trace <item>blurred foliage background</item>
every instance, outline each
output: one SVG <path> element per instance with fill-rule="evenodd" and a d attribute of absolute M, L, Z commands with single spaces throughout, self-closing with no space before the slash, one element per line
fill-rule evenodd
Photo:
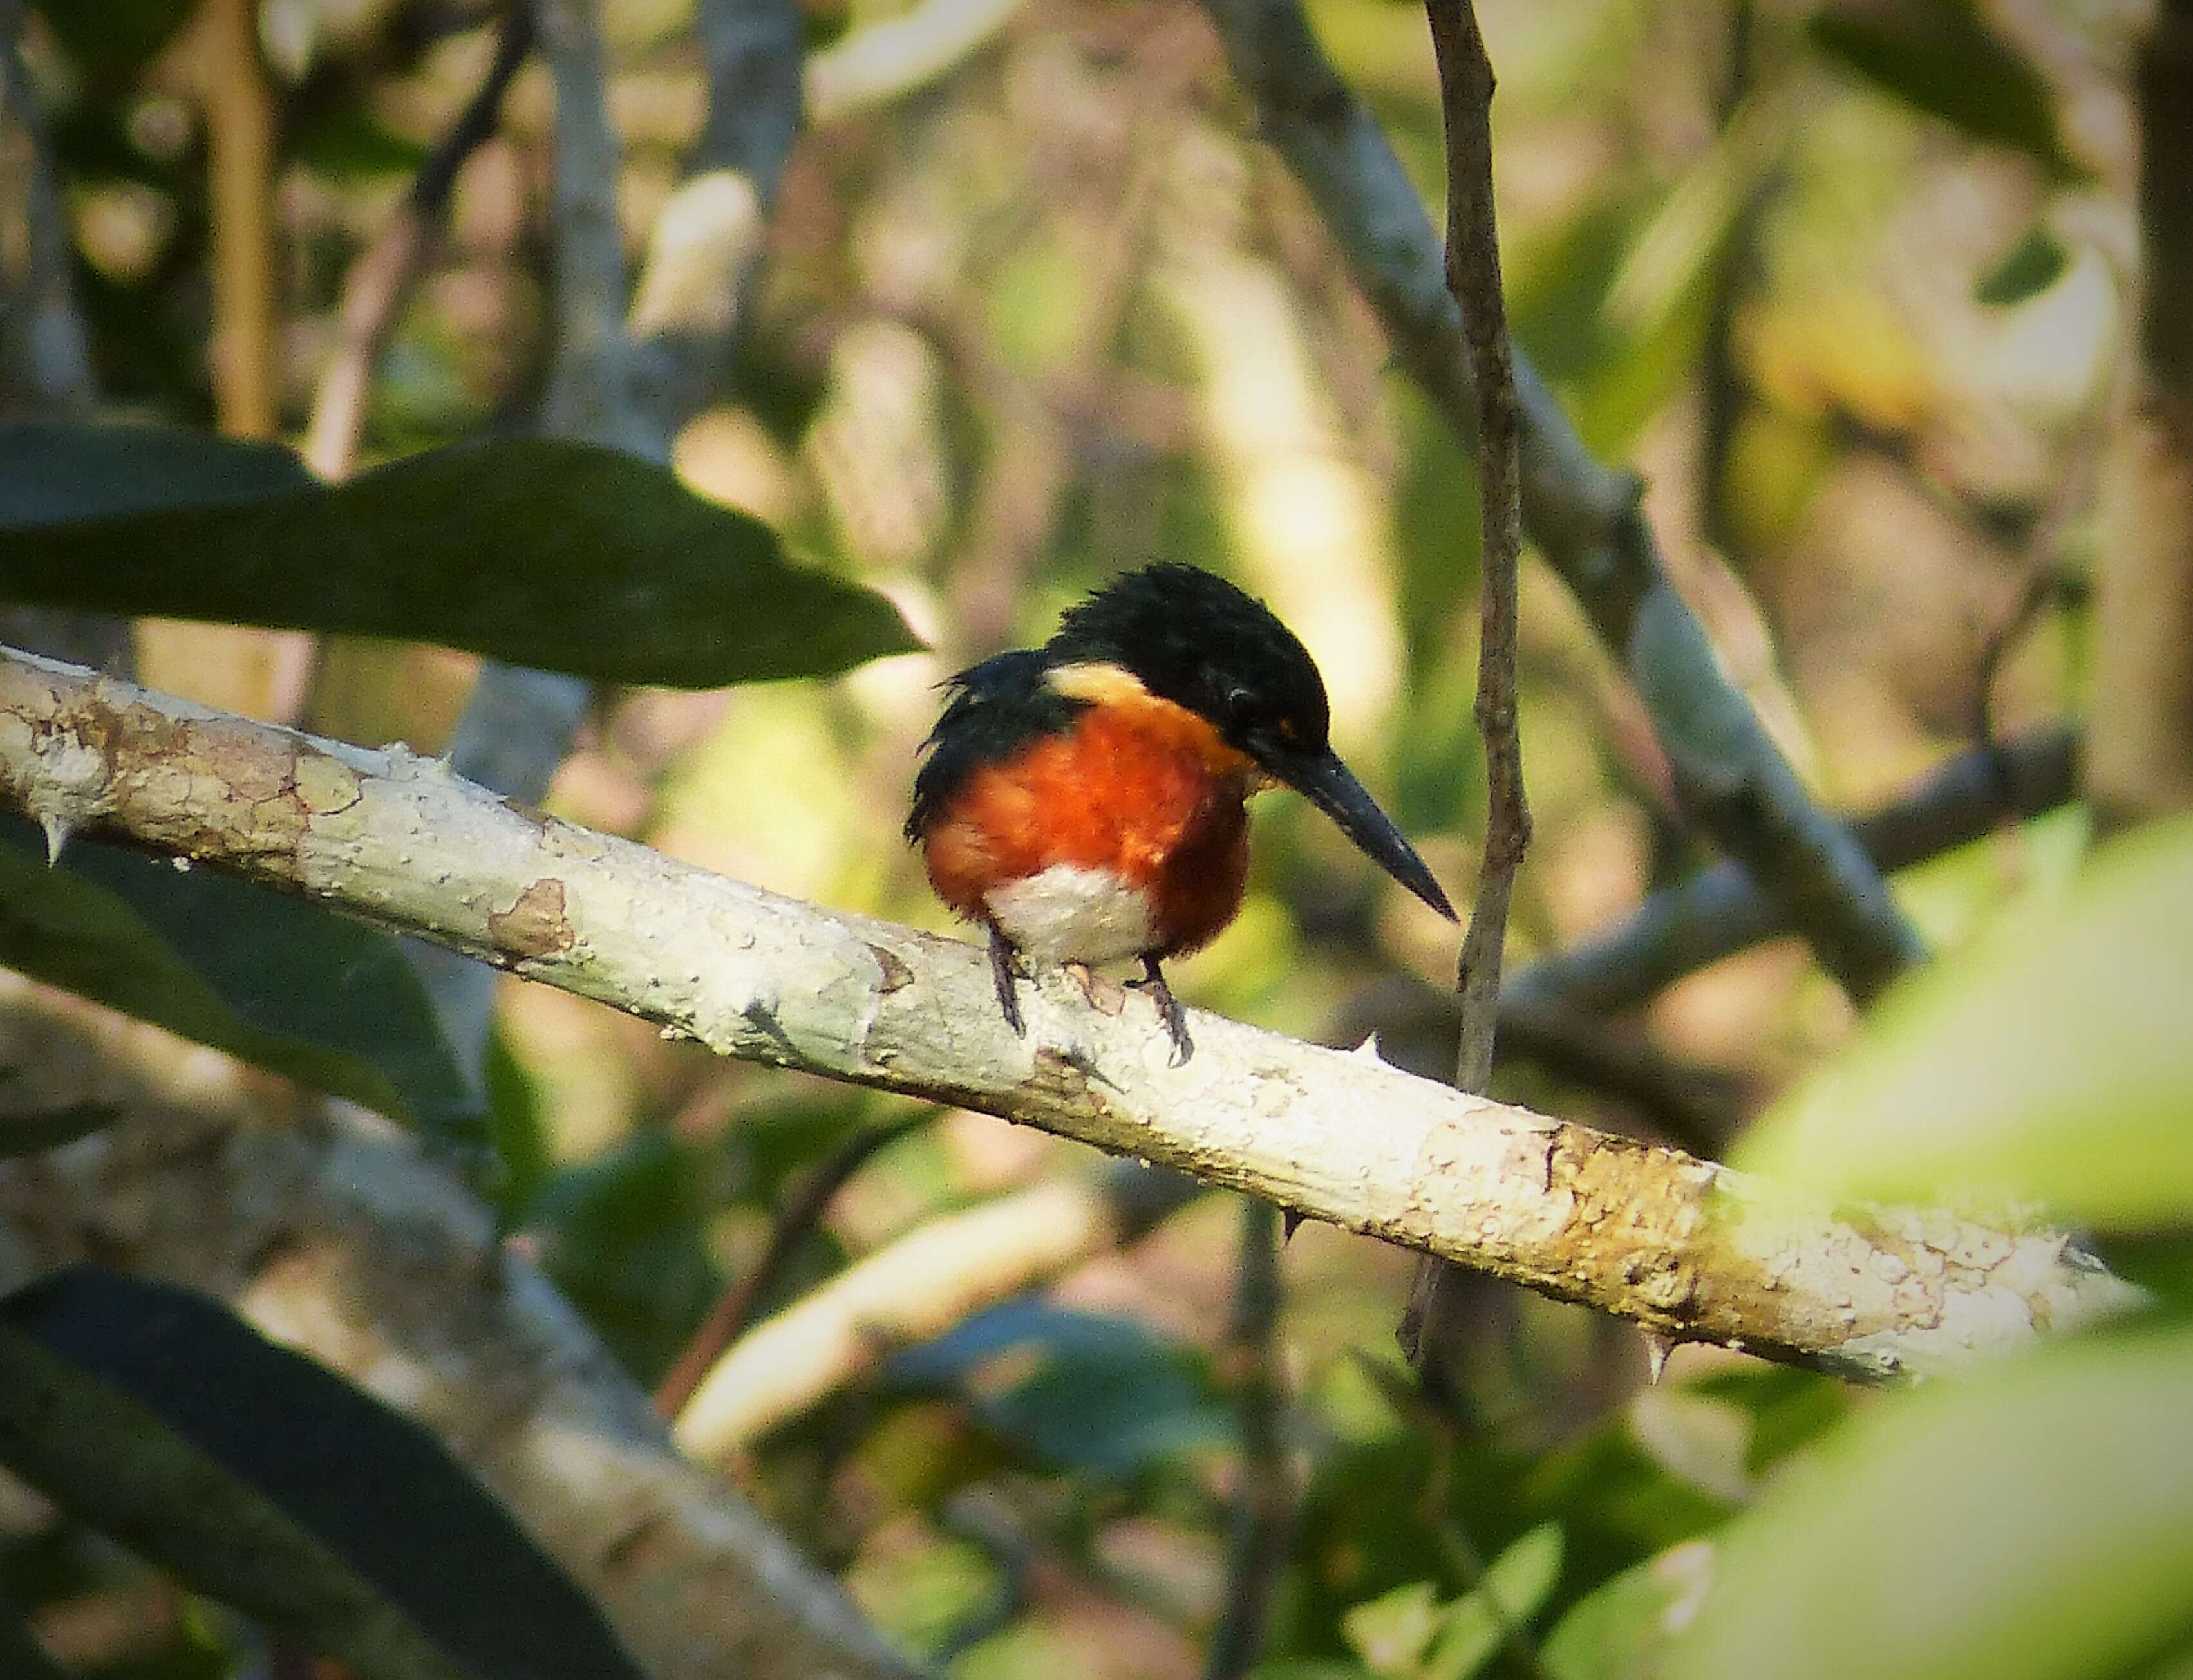
<path fill-rule="evenodd" d="M 600 691 L 548 808 L 784 894 L 946 929 L 898 830 L 938 679 L 978 656 L 1045 637 L 1060 609 L 1115 570 L 1162 555 L 1219 569 L 1267 598 L 1314 649 L 1333 695 L 1337 743 L 1448 883 L 1467 889 L 1485 811 L 1474 726 L 1476 508 L 1465 449 L 1400 374 L 1301 190 L 1263 145 L 1202 13 L 1171 0 L 921 3 L 968 28 L 955 51 L 902 86 L 809 94 L 731 378 L 676 441 L 676 469 L 701 494 L 759 516 L 809 562 L 886 593 L 932 650 L 873 661 L 838 683 Z M 2080 711 L 2102 461 L 2133 381 L 2136 122 L 2129 64 L 2149 9 L 2126 0 L 1965 6 L 1932 0 L 1484 0 L 1512 328 L 1600 454 L 1635 464 L 1664 552 L 1729 669 L 1824 804 L 1866 810 L 1981 739 L 2014 739 Z M 1211 1194 L 1096 1233 L 1039 1276 L 969 1282 L 972 1316 L 866 1358 L 745 1445 L 736 1479 L 902 1644 L 971 1680 L 1196 1674 L 1239 1598 L 1236 1501 L 1258 1458 L 1291 1484 L 1259 1671 L 1276 1680 L 1641 1673 L 1635 1651 L 1694 1610 L 1725 1525 L 1879 1427 L 1971 1439 L 1968 1421 L 1885 1410 L 1818 1376 L 1686 1348 L 1653 1386 L 1629 1329 L 1487 1284 L 1461 1406 L 1435 1417 L 1411 1391 L 1391 1339 L 1410 1257 L 1314 1225 L 1284 1248 L 1268 1310 L 1269 1226 Z M 259 0 L 243 54 L 219 35 L 220 0 L 49 0 L 30 8 L 20 52 L 47 118 L 100 390 L 129 415 L 299 443 L 339 336 L 346 277 L 489 69 L 497 18 L 464 0 Z M 724 1289 L 753 1277 L 789 1203 L 835 1162 L 845 1180 L 770 1263 L 750 1321 L 936 1223 L 1056 1182 L 1111 1183 L 1085 1151 L 988 1121 L 732 1064 L 560 992 L 504 982 L 489 1065 L 508 1239 L 538 1257 L 640 1383 L 661 1380 Z M 553 350 L 545 222 L 555 100 L 531 62 L 457 177 L 445 230 L 377 365 L 359 464 L 531 425 Z M 1558 582 L 1526 569 L 1521 717 L 1536 837 L 1520 877 L 1510 962 L 1569 946 L 1713 859 L 1680 809 L 1640 705 Z M 1568 1117 L 1714 1152 L 1859 1031 L 1845 998 L 1788 939 L 1714 963 L 1626 1014 L 1530 1040 L 1502 1061 L 1499 1093 Z M 1452 934 L 1286 796 L 1260 801 L 1248 910 L 1174 979 L 1194 1003 L 1445 1072 L 1421 990 L 1449 984 Z M 135 653 L 150 685 L 350 740 L 444 748 L 478 661 L 424 646 L 142 620 Z M 0 1574 L 78 1672 L 147 1677 L 233 1672 L 226 1626 L 68 1526 L 1 1516 Z M 604 0 L 623 243 L 635 262 L 705 111 L 701 63 L 682 0 Z M 2068 890 L 2088 849 L 2088 816 L 2071 804 L 1905 871 L 1897 897 L 1941 951 Z M 1438 94 L 1421 11 L 1404 0 L 1314 0 L 1316 30 L 1434 204 L 1441 188 Z M 2189 1625 L 2163 1618 L 2148 1643 L 2087 1642 L 2053 1668 L 1948 1648 L 1897 1672 L 2149 1674 Z M 901 14 L 892 0 L 808 0 L 810 69 Z M 238 192 L 269 218 L 232 271 L 215 263 Z M 2064 1614 L 2099 1600 L 2057 1575 Z M 891 1128 L 857 1163 L 847 1140 Z"/>

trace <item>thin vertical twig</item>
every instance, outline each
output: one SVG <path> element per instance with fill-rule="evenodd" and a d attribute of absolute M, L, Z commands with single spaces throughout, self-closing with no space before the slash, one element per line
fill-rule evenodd
<path fill-rule="evenodd" d="M 344 283 L 339 347 L 318 385 L 305 455 L 316 471 L 332 481 L 346 477 L 355 466 L 374 369 L 431 251 L 464 163 L 495 131 L 504 94 L 533 47 L 534 28 L 529 0 L 507 0 L 493 60 L 471 100 L 421 163 L 396 213 L 352 266 Z"/>
<path fill-rule="evenodd" d="M 1858 1001 L 1867 1001 L 1924 956 L 1924 947 L 1865 854 L 1809 794 L 1722 668 L 1702 626 L 1672 586 L 1642 508 L 1640 481 L 1593 458 L 1527 357 L 1513 357 L 1520 413 L 1524 508 L 1534 540 L 1576 596 L 1649 710 L 1686 811 L 1779 902 L 1828 970 Z M 1467 437 L 1475 426 L 1476 405 L 1462 311 L 1441 278 L 1438 244 L 1415 186 L 1371 114 L 1332 68 L 1297 0 L 1200 0 L 1256 111 L 1259 131 L 1281 153 L 1316 205 L 1402 364 L 1457 431 Z"/>
<path fill-rule="evenodd" d="M 754 1313 L 807 1235 L 821 1220 L 840 1190 L 880 1150 L 932 1118 L 938 1111 L 925 1106 L 887 1122 L 857 1130 L 799 1180 L 779 1208 L 766 1246 L 753 1265 L 724 1291 L 655 1391 L 653 1399 L 658 1415 L 673 1420 L 724 1352 L 752 1323 Z"/>
<path fill-rule="evenodd" d="M 199 82 L 209 140 L 213 254 L 212 378 L 221 431 L 232 436 L 262 437 L 272 435 L 278 419 L 273 188 L 276 109 L 258 49 L 255 9 L 250 0 L 205 0 L 198 36 Z"/>
<path fill-rule="evenodd" d="M 1278 1264 L 1280 1211 L 1261 1199 L 1247 1198 L 1242 1204 L 1237 1292 L 1227 1336 L 1226 1359 L 1233 1365 L 1240 1427 L 1240 1474 L 1235 1494 L 1225 1597 L 1205 1657 L 1204 1680 L 1237 1680 L 1252 1671 L 1261 1654 L 1274 1589 L 1288 1558 L 1295 1527 L 1296 1487 L 1284 1437 L 1285 1382 L 1277 1349 L 1277 1326 L 1283 1291 Z"/>
<path fill-rule="evenodd" d="M 1498 1020 L 1501 965 L 1514 879 L 1530 837 L 1531 820 L 1524 787 L 1517 702 L 1518 569 L 1521 536 L 1520 428 L 1514 365 L 1508 340 L 1492 190 L 1490 113 L 1495 79 L 1470 0 L 1427 0 L 1426 9 L 1439 68 L 1448 174 L 1446 283 L 1462 311 L 1478 410 L 1477 434 L 1482 529 L 1480 663 L 1474 716 L 1486 748 L 1488 813 L 1479 886 L 1457 966 L 1462 1014 L 1455 1082 L 1463 1089 L 1482 1094 L 1490 1084 Z M 1442 1263 L 1421 1264 L 1400 1333 L 1404 1346 L 1422 1370 L 1440 1337 Z"/>

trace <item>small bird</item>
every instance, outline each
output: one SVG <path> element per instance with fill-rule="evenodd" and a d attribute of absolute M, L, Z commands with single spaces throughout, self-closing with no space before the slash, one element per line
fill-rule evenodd
<path fill-rule="evenodd" d="M 1275 782 L 1303 792 L 1398 882 L 1450 920 L 1456 913 L 1425 864 L 1330 746 L 1327 693 L 1308 650 L 1264 605 L 1223 580 L 1192 566 L 1163 562 L 1119 577 L 1068 611 L 1045 646 L 996 654 L 948 680 L 948 701 L 926 743 L 906 831 L 940 897 L 961 917 L 986 926 L 999 1004 L 1016 1033 L 1025 1031 L 1014 990 L 1022 956 L 1038 963 L 1091 965 L 1135 957 L 1171 1038 L 1177 1066 L 1193 1053 L 1184 1014 L 1164 979 L 1162 959 L 1205 946 L 1236 917 L 1244 898 L 1248 862 L 1247 797 Z"/>

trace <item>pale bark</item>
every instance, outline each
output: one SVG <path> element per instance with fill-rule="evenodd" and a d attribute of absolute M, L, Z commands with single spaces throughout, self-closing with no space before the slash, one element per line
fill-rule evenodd
<path fill-rule="evenodd" d="M 996 1011 L 987 960 L 972 946 L 788 900 L 504 803 L 409 753 L 365 750 L 244 721 L 31 655 L 0 659 L 0 800 L 55 831 L 103 831 L 293 892 L 623 1009 L 733 1056 L 981 1110 L 1143 1159 L 1637 1322 L 1659 1336 L 1719 1342 L 1867 1380 L 1955 1367 L 2125 1303 L 2130 1293 L 2051 1231 L 2001 1230 L 1914 1209 L 1834 1209 L 1675 1151 L 1641 1146 L 1406 1076 L 1374 1058 L 1314 1048 L 1213 1016 L 1197 1018 L 1195 1056 L 1179 1068 L 1148 1000 L 1054 973 L 1024 991 L 1028 1036 L 1016 1037 Z"/>

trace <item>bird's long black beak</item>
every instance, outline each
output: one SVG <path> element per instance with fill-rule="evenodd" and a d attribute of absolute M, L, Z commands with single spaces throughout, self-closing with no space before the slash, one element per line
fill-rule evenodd
<path fill-rule="evenodd" d="M 1280 781 L 1303 793 L 1337 823 L 1344 834 L 1400 883 L 1450 920 L 1457 919 L 1452 906 L 1420 856 L 1338 757 L 1328 750 L 1318 754 L 1280 751 L 1256 754 L 1263 766 Z"/>

